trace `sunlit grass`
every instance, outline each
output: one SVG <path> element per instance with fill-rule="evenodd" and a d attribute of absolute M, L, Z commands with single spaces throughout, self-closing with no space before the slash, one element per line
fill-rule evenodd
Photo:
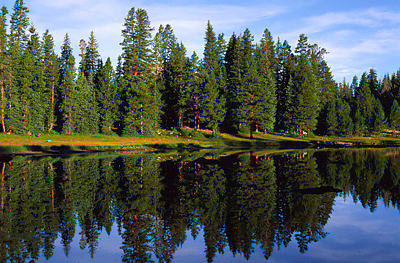
<path fill-rule="evenodd" d="M 69 135 L 59 134 L 45 134 L 41 136 L 15 135 L 0 134 L 0 147 L 2 152 L 21 152 L 32 151 L 34 146 L 40 149 L 35 151 L 48 150 L 58 146 L 68 146 L 72 150 L 105 150 L 114 149 L 130 151 L 141 149 L 157 148 L 169 150 L 174 149 L 199 148 L 210 148 L 255 147 L 259 146 L 263 147 L 278 146 L 281 141 L 286 143 L 297 142 L 325 141 L 340 142 L 359 142 L 367 144 L 375 144 L 385 142 L 400 143 L 400 137 L 395 137 L 388 133 L 367 137 L 331 137 L 325 136 L 299 137 L 278 133 L 270 133 L 264 134 L 259 132 L 253 134 L 254 138 L 250 139 L 248 134 L 243 134 L 235 135 L 222 133 L 216 138 L 211 138 L 211 131 L 207 130 L 199 130 L 205 136 L 195 137 L 188 136 L 193 129 L 185 128 L 185 132 L 165 130 L 159 130 L 154 137 L 129 137 L 113 135 L 89 134 L 73 134 Z"/>

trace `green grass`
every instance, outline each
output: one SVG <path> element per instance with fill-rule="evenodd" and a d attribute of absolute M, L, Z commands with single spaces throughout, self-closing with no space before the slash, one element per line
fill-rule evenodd
<path fill-rule="evenodd" d="M 265 135 L 262 133 L 254 133 L 254 139 L 250 139 L 248 134 L 241 134 L 237 135 L 227 134 L 220 134 L 215 138 L 211 137 L 211 131 L 207 130 L 203 130 L 195 131 L 189 128 L 185 128 L 181 130 L 159 130 L 156 136 L 152 137 L 122 137 L 114 135 L 88 134 L 73 134 L 69 135 L 59 134 L 46 134 L 38 137 L 25 135 L 14 135 L 0 134 L 0 152 L 31 152 L 36 153 L 45 152 L 58 152 L 103 151 L 114 150 L 130 152 L 152 150 L 167 151 L 176 150 L 180 152 L 203 149 L 220 149 L 228 150 L 233 149 L 262 148 L 276 148 L 283 145 L 286 148 L 303 148 L 307 147 L 307 143 L 318 141 L 345 142 L 349 145 L 355 143 L 359 143 L 367 145 L 387 143 L 388 144 L 400 144 L 400 137 L 392 137 L 389 133 L 367 137 L 329 137 L 325 136 L 303 137 L 294 137 L 287 134 L 275 133 L 270 133 Z"/>

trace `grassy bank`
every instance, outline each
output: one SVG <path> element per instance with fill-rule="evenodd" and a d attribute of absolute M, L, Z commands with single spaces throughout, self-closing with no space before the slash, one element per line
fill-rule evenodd
<path fill-rule="evenodd" d="M 246 148 L 280 147 L 289 148 L 304 148 L 308 145 L 311 146 L 317 141 L 337 143 L 339 142 L 346 146 L 361 144 L 366 145 L 387 144 L 400 144 L 400 138 L 392 137 L 388 134 L 383 134 L 379 136 L 371 137 L 294 137 L 283 134 L 270 134 L 254 133 L 254 139 L 250 139 L 248 135 L 241 135 L 221 134 L 216 138 L 211 137 L 210 131 L 202 130 L 196 132 L 188 128 L 181 131 L 177 131 L 159 130 L 154 137 L 127 137 L 99 135 L 91 135 L 75 134 L 69 135 L 51 134 L 47 134 L 40 136 L 12 135 L 0 134 L 0 152 L 42 152 L 47 153 L 67 151 L 103 151 L 107 150 L 130 151 L 157 150 L 203 149 Z"/>

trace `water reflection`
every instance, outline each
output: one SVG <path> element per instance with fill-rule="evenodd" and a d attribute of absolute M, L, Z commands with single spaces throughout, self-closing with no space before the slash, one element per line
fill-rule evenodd
<path fill-rule="evenodd" d="M 273 252 L 295 242 L 300 252 L 305 254 L 310 244 L 325 238 L 328 234 L 324 229 L 332 215 L 335 198 L 339 194 L 346 198 L 352 198 L 374 213 L 380 198 L 386 206 L 393 206 L 398 210 L 399 195 L 400 165 L 396 158 L 400 151 L 396 149 L 354 149 L 330 151 L 302 151 L 271 155 L 248 153 L 166 161 L 156 161 L 161 158 L 149 155 L 143 156 L 76 157 L 69 159 L 46 158 L 37 160 L 15 159 L 8 163 L 1 163 L 0 262 L 23 262 L 43 258 L 51 260 L 56 249 L 56 241 L 59 237 L 66 258 L 70 255 L 72 240 L 79 240 L 79 247 L 94 258 L 100 248 L 99 238 L 102 233 L 118 232 L 122 240 L 119 247 L 122 254 L 122 262 L 172 262 L 177 250 L 185 244 L 188 231 L 195 240 L 201 234 L 205 244 L 204 258 L 209 262 L 213 262 L 217 256 L 229 249 L 233 255 L 240 255 L 249 260 L 256 249 L 261 249 L 265 259 L 270 258 Z M 336 193 L 339 188 L 343 193 Z"/>

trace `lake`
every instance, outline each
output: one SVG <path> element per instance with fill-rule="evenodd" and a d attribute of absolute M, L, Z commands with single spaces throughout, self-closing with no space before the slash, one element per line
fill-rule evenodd
<path fill-rule="evenodd" d="M 272 152 L 195 152 L 148 154 L 117 154 L 79 155 L 55 157 L 16 157 L 9 162 L 0 162 L 1 175 L 0 244 L 0 262 L 7 262 L 312 262 L 397 262 L 400 258 L 400 216 L 399 211 L 400 189 L 400 148 L 377 148 L 371 149 L 303 150 Z"/>

